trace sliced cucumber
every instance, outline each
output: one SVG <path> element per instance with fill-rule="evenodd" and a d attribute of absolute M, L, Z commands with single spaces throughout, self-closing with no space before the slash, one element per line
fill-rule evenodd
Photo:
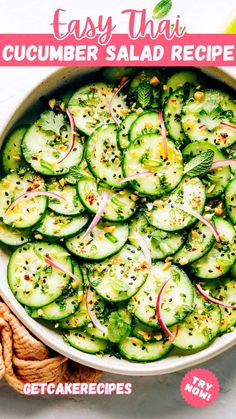
<path fill-rule="evenodd" d="M 112 103 L 112 108 L 118 121 L 122 119 L 122 111 L 126 108 L 125 97 L 122 92 L 118 93 L 114 98 L 115 88 L 114 86 L 110 86 L 102 82 L 97 83 L 92 83 L 81 87 L 74 93 L 69 102 L 69 109 L 73 116 L 78 129 L 88 135 L 92 133 L 94 129 L 99 126 L 113 122 L 110 111 L 111 101 Z"/>
<path fill-rule="evenodd" d="M 201 177 L 201 179 L 206 189 L 206 198 L 213 198 L 220 195 L 224 192 L 226 186 L 230 179 L 230 175 L 231 173 L 229 167 L 221 167 L 210 171 L 206 174 Z M 182 152 L 184 160 L 187 162 L 199 154 L 209 149 L 214 152 L 214 156 L 213 161 L 224 160 L 225 156 L 219 148 L 214 145 L 204 141 L 199 141 L 201 142 L 196 142 L 188 144 L 183 150 Z"/>
<path fill-rule="evenodd" d="M 196 294 L 194 300 L 194 308 L 193 312 L 186 317 L 183 322 L 178 325 L 178 333 L 173 342 L 174 346 L 184 350 L 198 350 L 203 348 L 211 342 L 216 336 L 219 330 L 221 319 L 221 312 L 218 306 L 214 304 L 209 303 L 202 296 Z"/>
<path fill-rule="evenodd" d="M 89 168 L 95 177 L 100 179 L 111 187 L 116 187 L 120 188 L 124 186 L 119 183 L 123 176 L 121 165 L 121 153 L 118 147 L 117 142 L 117 126 L 114 124 L 110 124 L 108 125 L 104 125 L 96 129 L 90 137 L 86 145 L 86 150 L 85 155 Z"/>
<path fill-rule="evenodd" d="M 164 114 L 163 112 L 164 117 L 165 125 L 167 129 L 169 137 L 175 141 L 179 146 L 186 142 L 186 137 L 184 133 L 183 129 L 181 125 L 181 114 L 183 106 L 185 102 L 188 98 L 190 93 L 190 89 L 182 87 L 176 90 L 170 95 L 166 101 L 164 108 Z"/>
<path fill-rule="evenodd" d="M 160 328 L 156 313 L 157 296 L 161 288 L 166 281 L 171 280 L 169 286 L 167 287 L 162 300 L 162 316 L 167 326 L 173 325 L 182 321 L 187 314 L 191 311 L 193 300 L 193 287 L 188 277 L 183 270 L 174 265 L 170 267 L 161 262 L 157 262 L 152 268 L 147 280 L 136 295 L 132 299 L 132 303 L 134 315 L 141 321 L 149 326 L 153 327 Z"/>
<path fill-rule="evenodd" d="M 126 149 L 129 145 L 130 141 L 129 136 L 129 132 L 130 128 L 133 123 L 137 118 L 138 117 L 136 112 L 131 112 L 122 122 L 120 128 L 117 132 L 117 138 L 118 144 L 120 149 Z"/>
<path fill-rule="evenodd" d="M 148 271 L 147 266 L 143 252 L 139 249 L 135 248 L 134 246 L 126 245 L 122 249 L 117 255 L 104 261 L 101 263 L 87 265 L 89 281 L 98 293 L 106 300 L 113 302 L 126 300 L 136 293 L 147 278 Z"/>
<path fill-rule="evenodd" d="M 167 140 L 168 148 L 168 159 L 164 161 L 164 149 L 162 136 L 158 134 L 148 134 L 137 138 L 129 146 L 123 160 L 123 169 L 125 177 L 144 172 L 150 172 L 150 174 L 141 178 L 131 181 L 132 185 L 140 194 L 161 196 L 169 192 L 175 188 L 181 180 L 183 173 L 183 169 L 182 154 L 171 141 Z"/>
<path fill-rule="evenodd" d="M 202 92 L 203 97 L 200 99 L 192 98 L 188 101 L 186 103 L 183 108 L 181 122 L 182 120 L 182 126 L 187 137 L 193 142 L 204 141 L 217 146 L 220 148 L 226 148 L 232 145 L 236 140 L 234 127 L 229 126 L 236 116 L 236 102 L 227 94 L 221 91 L 208 89 Z"/>
<path fill-rule="evenodd" d="M 24 160 L 22 155 L 21 146 L 22 140 L 28 127 L 29 126 L 22 126 L 15 129 L 5 140 L 2 147 L 1 154 L 1 166 L 4 173 L 7 174 L 14 172 L 20 172 L 26 168 L 26 164 Z"/>
<path fill-rule="evenodd" d="M 89 217 L 85 214 L 72 217 L 72 216 L 55 215 L 55 213 L 47 212 L 45 216 L 41 222 L 37 227 L 37 231 L 41 234 L 46 237 L 53 238 L 67 238 L 72 237 L 80 232 L 84 227 L 88 223 Z"/>
<path fill-rule="evenodd" d="M 35 171 L 44 175 L 60 175 L 68 173 L 71 166 L 79 164 L 82 158 L 83 152 L 83 145 L 80 138 L 76 135 L 75 142 L 72 152 L 60 163 L 58 163 L 65 155 L 69 146 L 71 135 L 71 129 L 68 125 L 65 129 L 61 130 L 60 136 L 49 130 L 47 131 L 43 130 L 40 125 L 42 120 L 41 118 L 33 124 L 27 131 L 22 142 L 22 151 L 25 159 Z"/>
<path fill-rule="evenodd" d="M 93 323 L 89 323 L 86 327 L 85 330 L 87 334 L 94 338 L 99 339 L 108 340 L 108 336 L 106 331 L 106 333 L 101 331 L 101 330 L 94 326 Z M 107 327 L 107 322 L 106 323 L 105 321 L 104 326 Z"/>
<path fill-rule="evenodd" d="M 169 77 L 163 87 L 163 91 L 162 93 L 161 100 L 162 104 L 166 103 L 166 100 L 167 102 L 169 96 L 176 90 L 181 87 L 181 88 L 185 86 L 187 84 L 191 85 L 192 84 L 197 86 L 199 83 L 199 77 L 198 73 L 191 70 L 183 70 L 176 72 Z"/>
<path fill-rule="evenodd" d="M 92 231 L 83 240 L 83 233 L 77 235 L 66 241 L 66 246 L 69 251 L 83 259 L 95 260 L 101 260 L 111 256 L 119 252 L 126 242 L 128 238 L 129 229 L 127 224 L 121 224 L 123 225 L 116 224 L 112 224 L 108 222 L 102 222 L 100 221 Z"/>
<path fill-rule="evenodd" d="M 8 266 L 8 282 L 11 290 L 19 302 L 27 306 L 34 307 L 41 307 L 47 305 L 61 296 L 64 288 L 66 288 L 70 280 L 70 277 L 59 270 L 51 267 L 45 260 L 45 256 L 49 255 L 55 259 L 69 271 L 72 271 L 72 267 L 71 260 L 68 253 L 65 252 L 65 249 L 57 245 L 52 245 L 42 242 L 40 243 L 28 243 L 20 247 L 11 255 Z"/>
<path fill-rule="evenodd" d="M 130 226 L 129 240 L 131 244 L 137 247 L 139 245 L 137 240 L 133 234 L 136 232 L 142 235 L 145 239 L 150 249 L 151 253 L 152 259 L 163 259 L 169 256 L 174 254 L 183 244 L 185 238 L 183 234 L 177 233 L 171 233 L 156 229 L 156 228 L 149 224 L 147 220 L 144 215 L 138 214 L 138 216 L 132 219 Z"/>
<path fill-rule="evenodd" d="M 174 255 L 173 260 L 174 263 L 178 263 L 181 265 L 185 265 L 199 259 L 207 253 L 211 248 L 215 242 L 215 238 L 212 232 L 207 225 L 199 221 L 190 231 L 188 235 L 187 239 L 182 248 Z"/>
<path fill-rule="evenodd" d="M 18 175 L 17 173 L 13 173 L 0 180 L 0 217 L 3 222 L 13 227 L 20 228 L 27 228 L 33 226 L 40 221 L 44 214 L 47 206 L 47 199 L 45 196 L 29 197 L 22 200 L 9 211 L 6 212 L 7 208 L 19 197 L 25 193 L 35 189 L 43 191 L 45 190 L 45 185 L 43 179 L 38 175 L 27 172 L 23 175 Z"/>
<path fill-rule="evenodd" d="M 78 294 L 78 290 L 71 295 L 67 296 L 65 295 L 61 297 L 55 301 L 44 307 L 32 310 L 31 317 L 34 318 L 41 318 L 47 320 L 55 321 L 60 320 L 74 313 L 77 308 L 79 304 Z"/>
<path fill-rule="evenodd" d="M 161 123 L 159 115 L 156 111 L 146 111 L 141 113 L 141 114 L 132 124 L 129 131 L 129 140 L 132 141 L 139 137 L 143 135 L 156 133 L 160 133 L 161 127 Z"/>
<path fill-rule="evenodd" d="M 236 224 L 236 178 L 233 178 L 228 184 L 225 191 L 225 202 L 227 210 L 229 217 L 234 224 Z"/>
<path fill-rule="evenodd" d="M 86 353 L 94 354 L 104 352 L 108 349 L 108 344 L 107 340 L 97 339 L 91 336 L 85 332 L 81 330 L 68 330 L 63 332 L 65 339 L 65 341 L 75 348 L 80 350 Z"/>
<path fill-rule="evenodd" d="M 176 231 L 181 230 L 193 224 L 197 219 L 177 207 L 182 204 L 187 209 L 193 210 L 201 214 L 203 210 L 205 202 L 205 188 L 199 178 L 189 178 L 185 177 L 176 189 L 171 194 L 164 197 L 159 202 L 157 207 L 153 207 L 151 211 L 146 211 L 146 215 L 149 222 L 154 226 L 159 229 L 167 231 Z"/>
<path fill-rule="evenodd" d="M 227 273 L 231 269 L 235 262 L 236 258 L 236 243 L 235 230 L 232 224 L 228 221 L 222 218 L 215 218 L 215 226 L 221 238 L 221 242 L 215 242 L 213 246 L 209 252 L 204 256 L 191 264 L 190 267 L 191 270 L 196 276 L 204 279 L 217 278 Z"/>
<path fill-rule="evenodd" d="M 86 208 L 86 209 L 94 214 L 97 213 L 101 197 L 104 192 L 108 192 L 109 198 L 103 216 L 104 219 L 117 222 L 124 221 L 131 217 L 135 213 L 138 197 L 134 192 L 128 189 L 121 190 L 119 191 L 110 189 L 103 185 L 97 183 L 96 179 L 80 180 L 77 185 L 78 193 L 82 203 Z"/>
<path fill-rule="evenodd" d="M 19 246 L 30 241 L 31 237 L 31 231 L 28 229 L 24 230 L 24 229 L 20 230 L 20 229 L 13 228 L 7 225 L 0 221 L 0 243 L 2 243 L 8 246 Z"/>
<path fill-rule="evenodd" d="M 70 185 L 65 182 L 64 179 L 58 181 L 54 178 L 53 177 L 47 185 L 48 191 L 54 192 L 64 198 L 65 202 L 64 201 L 52 198 L 49 198 L 49 202 L 48 205 L 51 210 L 57 214 L 69 216 L 80 215 L 85 211 L 85 209 L 82 204 L 77 193 L 76 185 Z"/>
<path fill-rule="evenodd" d="M 226 304 L 229 304 L 236 307 L 236 279 L 225 277 L 227 278 L 222 278 L 215 280 L 211 280 L 204 284 L 204 289 L 209 289 L 210 293 L 213 297 Z M 232 330 L 236 324 L 236 309 L 228 308 L 224 307 L 220 305 L 221 315 L 221 321 L 220 326 L 219 333 L 223 333 L 232 331 Z"/>
<path fill-rule="evenodd" d="M 119 350 L 122 356 L 126 359 L 141 362 L 154 361 L 162 358 L 169 353 L 173 346 L 170 340 L 163 340 L 153 343 L 147 343 L 142 341 L 142 340 L 135 337 L 129 336 L 122 340 L 118 345 Z"/>

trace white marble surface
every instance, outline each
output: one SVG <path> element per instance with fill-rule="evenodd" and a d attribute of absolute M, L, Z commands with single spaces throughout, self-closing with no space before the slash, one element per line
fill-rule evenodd
<path fill-rule="evenodd" d="M 18 395 L 6 385 L 0 387 L 0 419 L 19 419 L 23 418 L 46 419 L 83 418 L 90 419 L 150 418 L 173 419 L 198 418 L 207 419 L 212 417 L 219 419 L 225 416 L 229 419 L 235 418 L 236 402 L 236 360 L 235 347 L 212 360 L 202 365 L 216 374 L 220 382 L 221 391 L 219 397 L 214 404 L 201 410 L 192 408 L 184 403 L 179 391 L 179 386 L 185 371 L 160 377 L 141 377 L 131 378 L 107 374 L 103 374 L 103 381 L 110 381 L 133 382 L 133 392 L 131 396 L 115 396 L 51 397 L 34 397 L 28 398 Z M 48 25 L 50 21 L 48 10 L 52 11 L 57 7 L 72 8 L 77 11 L 77 16 L 81 16 L 81 12 L 89 14 L 90 9 L 99 10 L 98 3 L 104 8 L 110 3 L 106 0 L 97 1 L 87 0 L 82 6 L 82 1 L 72 0 L 63 1 L 53 0 L 49 2 L 44 0 L 35 0 L 31 2 L 27 0 L 0 0 L 0 32 L 26 32 L 35 31 L 39 32 L 48 31 Z M 16 102 L 26 94 L 38 81 L 46 76 L 53 69 L 45 68 L 0 68 L 0 130 L 11 114 Z M 181 0 L 175 9 L 188 19 L 191 14 L 191 28 L 196 32 L 218 31 L 225 21 L 232 17 L 232 12 L 235 5 L 235 0 L 199 0 Z M 133 0 L 120 1 L 114 0 L 114 11 L 134 4 Z M 134 6 L 143 7 L 143 0 L 136 0 Z M 149 3 L 155 4 L 155 0 Z"/>

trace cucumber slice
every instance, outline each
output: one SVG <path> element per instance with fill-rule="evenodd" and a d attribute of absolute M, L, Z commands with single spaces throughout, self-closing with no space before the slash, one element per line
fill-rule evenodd
<path fill-rule="evenodd" d="M 143 135 L 149 134 L 160 133 L 161 128 L 161 124 L 159 114 L 155 111 L 146 111 L 141 113 L 141 114 L 132 124 L 129 131 L 129 140 L 132 141 L 139 137 Z"/>
<path fill-rule="evenodd" d="M 120 191 L 109 189 L 105 186 L 97 183 L 95 179 L 87 180 L 82 180 L 78 182 L 77 187 L 78 193 L 82 203 L 89 212 L 96 214 L 98 210 L 98 208 L 102 194 L 106 191 L 109 195 L 109 199 L 106 206 L 103 216 L 104 219 L 117 222 L 124 221 L 128 219 L 135 213 L 138 197 L 133 191 L 126 189 Z"/>
<path fill-rule="evenodd" d="M 215 238 L 212 232 L 208 226 L 199 221 L 190 231 L 188 235 L 187 239 L 182 248 L 174 255 L 173 260 L 174 263 L 178 263 L 181 265 L 185 265 L 199 259 L 207 253 L 211 248 L 215 242 Z"/>
<path fill-rule="evenodd" d="M 81 203 L 77 191 L 76 185 L 69 185 L 62 179 L 58 181 L 54 178 L 51 178 L 49 183 L 47 185 L 47 190 L 55 193 L 63 197 L 67 202 L 57 200 L 53 198 L 49 198 L 48 206 L 51 210 L 57 214 L 62 215 L 71 216 L 80 215 L 84 213 L 85 209 Z"/>
<path fill-rule="evenodd" d="M 28 127 L 29 126 L 22 126 L 15 129 L 5 140 L 2 147 L 1 154 L 1 166 L 2 170 L 5 174 L 9 174 L 13 172 L 19 173 L 27 167 L 22 155 L 21 146 L 22 140 Z"/>
<path fill-rule="evenodd" d="M 8 282 L 11 290 L 20 303 L 32 307 L 41 307 L 47 305 L 61 296 L 64 288 L 66 288 L 70 280 L 69 276 L 47 264 L 44 257 L 48 254 L 54 258 L 68 270 L 72 272 L 72 266 L 70 257 L 61 246 L 56 245 L 52 245 L 42 242 L 40 243 L 28 243 L 20 247 L 11 255 L 8 266 Z"/>
<path fill-rule="evenodd" d="M 181 87 L 173 92 L 168 98 L 165 102 L 164 110 L 163 114 L 165 123 L 169 137 L 179 146 L 186 142 L 186 137 L 184 133 L 183 129 L 181 125 L 181 115 L 183 106 L 185 102 L 188 98 L 190 94 L 190 88 Z"/>
<path fill-rule="evenodd" d="M 212 198 L 216 197 L 220 195 L 224 192 L 226 186 L 230 179 L 231 172 L 229 167 L 218 167 L 220 168 L 210 171 L 202 176 L 201 179 L 206 189 L 206 198 Z M 209 149 L 214 152 L 214 156 L 213 161 L 223 160 L 226 158 L 222 151 L 216 146 L 204 141 L 199 141 L 201 142 L 196 142 L 188 144 L 182 151 L 183 159 L 187 162 L 202 152 Z"/>
<path fill-rule="evenodd" d="M 123 301 L 128 299 L 138 291 L 138 290 L 145 281 L 147 277 L 148 272 L 145 258 L 141 250 L 129 245 L 125 245 L 117 255 L 104 261 L 101 263 L 87 265 L 89 281 L 96 291 L 100 295 L 106 300 L 113 302 Z"/>
<path fill-rule="evenodd" d="M 184 205 L 185 207 L 196 211 L 200 214 L 203 212 L 205 201 L 205 188 L 199 178 L 189 178 L 185 177 L 176 189 L 171 194 L 166 196 L 161 200 L 159 202 L 157 207 L 153 207 L 151 211 L 146 211 L 147 218 L 151 225 L 152 225 L 159 229 L 167 231 L 176 231 L 181 230 L 193 224 L 197 219 L 178 208 L 178 205 Z"/>
<path fill-rule="evenodd" d="M 74 93 L 69 102 L 69 109 L 73 116 L 78 129 L 88 135 L 92 133 L 94 129 L 105 124 L 109 124 L 113 122 L 110 110 L 110 105 L 112 100 L 112 107 L 118 120 L 122 120 L 122 111 L 126 108 L 125 97 L 122 92 L 113 97 L 116 88 L 114 86 L 108 85 L 102 82 L 98 82 L 96 83 L 92 83 L 81 87 Z"/>
<path fill-rule="evenodd" d="M 33 226 L 40 221 L 46 211 L 47 203 L 47 199 L 45 196 L 29 197 L 21 201 L 11 210 L 6 212 L 7 209 L 11 203 L 15 201 L 18 197 L 27 192 L 35 189 L 45 191 L 45 185 L 43 179 L 38 175 L 27 172 L 23 175 L 18 175 L 17 173 L 13 173 L 0 180 L 0 217 L 3 222 L 13 227 L 25 229 Z"/>
<path fill-rule="evenodd" d="M 211 280 L 204 284 L 204 289 L 209 289 L 211 295 L 215 298 L 227 304 L 236 305 L 236 279 L 225 277 L 227 278 L 222 278 L 215 280 Z M 221 312 L 221 321 L 220 326 L 219 333 L 231 332 L 236 324 L 236 309 L 227 308 L 219 305 Z"/>
<path fill-rule="evenodd" d="M 31 233 L 29 229 L 23 230 L 13 228 L 7 225 L 0 221 L 0 243 L 2 243 L 8 246 L 19 246 L 30 241 L 31 237 Z"/>
<path fill-rule="evenodd" d="M 132 328 L 132 332 L 133 336 L 143 341 L 144 342 L 151 342 L 153 343 L 162 340 L 162 335 L 159 331 L 154 328 L 148 326 L 136 319 L 135 318 L 134 323 Z"/>
<path fill-rule="evenodd" d="M 236 178 L 233 178 L 228 184 L 225 191 L 225 201 L 227 212 L 229 216 L 229 217 L 234 224 L 236 224 Z"/>
<path fill-rule="evenodd" d="M 169 96 L 176 90 L 181 87 L 181 88 L 185 86 L 187 84 L 191 85 L 192 84 L 198 86 L 199 84 L 199 77 L 198 73 L 191 70 L 182 70 L 177 72 L 176 72 L 169 77 L 166 82 L 163 88 L 161 99 L 162 104 L 166 103 L 166 100 L 167 102 Z"/>
<path fill-rule="evenodd" d="M 100 179 L 111 187 L 123 188 L 124 184 L 121 185 L 119 182 L 123 177 L 121 166 L 121 160 L 122 156 L 117 144 L 117 127 L 116 124 L 104 125 L 96 129 L 90 137 L 86 145 L 85 156 L 90 170 L 94 176 Z"/>
<path fill-rule="evenodd" d="M 59 325 L 61 328 L 70 330 L 71 329 L 75 329 L 86 326 L 90 321 L 90 319 L 87 311 L 86 300 L 86 295 L 84 295 L 83 299 L 80 303 L 78 309 L 72 314 L 68 317 L 64 318 L 63 319 L 59 321 Z"/>
<path fill-rule="evenodd" d="M 236 118 L 236 102 L 227 94 L 221 91 L 208 89 L 202 92 L 203 98 L 200 100 L 193 98 L 186 102 L 183 108 L 181 121 L 183 129 L 187 137 L 193 142 L 204 141 L 217 146 L 220 148 L 226 148 L 232 145 L 236 140 L 234 128 L 227 126 L 227 124 L 232 125 L 232 121 Z"/>
<path fill-rule="evenodd" d="M 67 296 L 65 295 L 61 297 L 55 301 L 44 307 L 32 310 L 31 317 L 34 318 L 39 318 L 47 320 L 55 321 L 60 320 L 74 313 L 78 306 L 79 306 L 78 291 L 76 291 L 71 295 Z"/>
<path fill-rule="evenodd" d="M 117 225 L 112 224 L 108 222 L 102 222 L 100 221 L 92 231 L 92 232 L 83 239 L 83 233 L 77 235 L 66 241 L 66 246 L 70 252 L 78 256 L 83 259 L 87 259 L 96 261 L 104 259 L 118 253 L 125 244 L 128 238 L 129 229 L 127 224 Z"/>
<path fill-rule="evenodd" d="M 163 340 L 153 343 L 146 343 L 139 339 L 135 337 L 129 336 L 124 339 L 118 344 L 118 348 L 120 352 L 123 357 L 129 360 L 141 362 L 154 361 L 162 358 L 169 353 L 173 346 L 170 340 Z"/>
<path fill-rule="evenodd" d="M 89 222 L 89 218 L 86 214 L 72 217 L 70 216 L 56 215 L 48 211 L 45 216 L 41 222 L 37 227 L 37 231 L 41 234 L 46 237 L 53 238 L 67 238 L 72 237 L 80 232 L 85 226 Z"/>
<path fill-rule="evenodd" d="M 86 353 L 94 354 L 104 352 L 109 348 L 107 340 L 97 339 L 91 336 L 85 332 L 81 330 L 68 330 L 63 332 L 65 339 L 65 341 L 70 345 Z"/>
<path fill-rule="evenodd" d="M 221 319 L 221 312 L 218 306 L 214 304 L 208 302 L 198 294 L 195 294 L 194 303 L 195 306 L 193 312 L 186 317 L 183 322 L 178 325 L 178 332 L 176 337 L 173 343 L 175 347 L 185 350 L 198 350 L 203 348 L 211 342 L 216 336 L 219 330 Z"/>
<path fill-rule="evenodd" d="M 102 331 L 94 326 L 93 323 L 90 323 L 86 326 L 85 330 L 87 334 L 94 338 L 99 339 L 108 340 L 108 336 L 107 333 L 102 332 Z M 108 323 L 106 322 L 105 321 L 104 326 L 107 327 Z"/>
<path fill-rule="evenodd" d="M 152 268 L 147 280 L 136 295 L 132 299 L 132 303 L 134 315 L 142 322 L 151 327 L 160 328 L 157 318 L 156 311 L 156 305 L 158 293 L 165 282 L 171 279 L 170 284 L 167 288 L 163 296 L 162 305 L 162 316 L 167 326 L 171 326 L 182 321 L 187 314 L 191 311 L 193 300 L 193 287 L 188 277 L 183 270 L 174 265 L 169 267 L 162 262 L 157 262 Z"/>
<path fill-rule="evenodd" d="M 61 163 L 57 163 L 65 154 L 69 145 L 71 136 L 71 129 L 68 125 L 65 129 L 61 130 L 60 137 L 51 131 L 44 131 L 40 126 L 41 118 L 33 124 L 27 131 L 22 142 L 22 151 L 25 159 L 35 171 L 44 175 L 60 175 L 68 173 L 70 168 L 71 167 L 80 163 L 83 153 L 83 145 L 80 138 L 76 135 L 74 148 L 68 156 Z"/>
<path fill-rule="evenodd" d="M 131 220 L 130 227 L 129 240 L 131 244 L 137 247 L 139 246 L 137 239 L 133 236 L 134 232 L 141 234 L 145 239 L 151 252 L 152 259 L 164 259 L 168 256 L 172 255 L 183 245 L 185 237 L 182 233 L 171 233 L 159 230 L 152 226 L 143 215 L 139 214 L 139 215 Z"/>
<path fill-rule="evenodd" d="M 215 226 L 221 238 L 221 243 L 215 242 L 210 251 L 204 256 L 195 262 L 190 265 L 191 270 L 196 276 L 204 279 L 217 278 L 227 273 L 231 269 L 235 262 L 236 258 L 236 243 L 235 230 L 232 224 L 228 221 L 222 218 L 214 218 Z"/>
<path fill-rule="evenodd" d="M 131 182 L 132 186 L 141 194 L 148 195 L 161 196 L 169 192 L 175 188 L 181 180 L 183 173 L 183 169 L 182 154 L 171 141 L 167 140 L 168 148 L 168 160 L 164 161 L 164 153 L 162 136 L 158 134 L 149 134 L 139 137 L 130 144 L 124 156 L 123 163 L 123 169 L 125 177 L 139 173 L 150 171 L 151 174 L 142 178 L 136 179 Z"/>
<path fill-rule="evenodd" d="M 129 146 L 130 142 L 129 135 L 128 135 L 130 128 L 133 123 L 137 118 L 137 113 L 135 112 L 131 112 L 122 122 L 120 128 L 117 132 L 117 137 L 118 145 L 121 150 L 125 149 Z"/>

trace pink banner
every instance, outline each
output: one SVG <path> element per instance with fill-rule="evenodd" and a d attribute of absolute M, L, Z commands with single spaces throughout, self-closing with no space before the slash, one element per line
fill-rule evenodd
<path fill-rule="evenodd" d="M 180 38 L 175 38 L 170 41 L 160 34 L 157 39 L 153 39 L 148 35 L 136 39 L 132 39 L 126 34 L 113 34 L 109 44 L 101 46 L 96 37 L 92 39 L 85 39 L 78 41 L 72 36 L 62 40 L 58 40 L 51 34 L 0 34 L 0 66 L 87 66 L 91 65 L 104 66 L 115 66 L 119 65 L 134 66 L 147 66 L 151 65 L 162 66 L 236 66 L 235 40 L 236 36 L 232 34 L 187 34 Z"/>

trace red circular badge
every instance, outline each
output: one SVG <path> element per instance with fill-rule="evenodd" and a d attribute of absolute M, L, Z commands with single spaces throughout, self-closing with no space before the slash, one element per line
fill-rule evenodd
<path fill-rule="evenodd" d="M 219 382 L 216 376 L 210 371 L 206 369 L 194 369 L 186 373 L 181 382 L 180 389 L 182 395 L 185 401 L 189 404 L 194 407 L 205 407 L 213 403 L 219 394 L 220 389 Z"/>

